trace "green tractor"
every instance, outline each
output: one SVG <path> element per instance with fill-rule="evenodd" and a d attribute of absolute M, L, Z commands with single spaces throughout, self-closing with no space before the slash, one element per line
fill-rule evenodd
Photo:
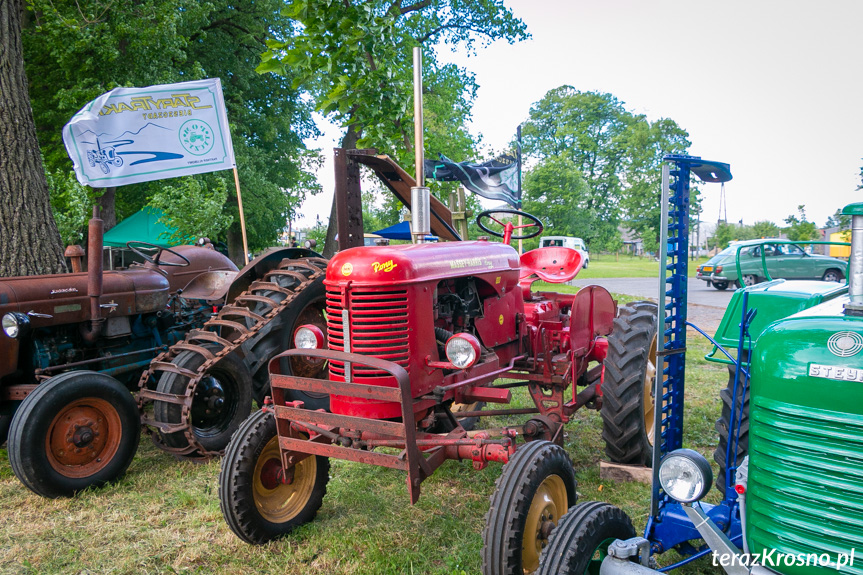
<path fill-rule="evenodd" d="M 849 284 L 771 281 L 736 292 L 715 339 L 716 349 L 707 359 L 726 361 L 731 375 L 728 389 L 722 391 L 723 411 L 719 421 L 720 445 L 715 454 L 720 470 L 717 484 L 723 492 L 722 502 L 714 505 L 703 501 L 714 481 L 711 466 L 704 456 L 681 445 L 682 418 L 671 417 L 682 412 L 682 401 L 668 401 L 683 385 L 675 384 L 671 360 L 686 354 L 660 343 L 658 353 L 665 365 L 656 383 L 657 441 L 651 507 L 643 537 L 636 536 L 630 519 L 622 510 L 602 502 L 579 503 L 561 519 L 543 553 L 539 573 L 625 575 L 666 572 L 701 557 L 712 557 L 711 563 L 733 575 L 780 573 L 798 575 L 834 572 L 860 575 L 863 569 L 863 301 L 863 203 L 848 205 L 842 212 L 853 217 Z M 673 548 L 685 557 L 682 561 L 659 568 L 658 556 Z M 666 324 L 675 322 L 673 305 L 667 308 Z M 737 348 L 736 360 L 721 344 Z M 685 339 L 677 349 L 685 350 Z"/>

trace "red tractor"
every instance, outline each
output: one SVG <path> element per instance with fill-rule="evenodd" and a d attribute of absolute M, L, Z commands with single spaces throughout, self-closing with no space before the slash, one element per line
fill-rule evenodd
<path fill-rule="evenodd" d="M 642 407 L 653 380 L 647 346 L 655 337 L 656 308 L 642 302 L 619 311 L 607 290 L 593 285 L 573 295 L 530 291 L 535 280 L 558 284 L 572 279 L 582 267 L 582 255 L 575 249 L 556 247 L 535 249 L 520 256 L 509 244 L 515 230 L 510 218 L 517 214 L 529 219 L 521 238 L 535 237 L 543 230 L 538 218 L 510 209 L 506 220 L 484 211 L 477 219 L 482 229 L 504 239 L 502 244 L 480 241 L 349 248 L 337 254 L 326 266 L 326 326 L 300 325 L 294 332 L 294 348 L 269 361 L 272 400 L 243 424 L 227 448 L 220 475 L 220 506 L 229 527 L 243 540 L 257 545 L 284 535 L 313 519 L 322 503 L 329 475 L 329 457 L 404 470 L 411 503 L 418 501 L 421 482 L 447 459 L 468 460 L 479 470 L 492 461 L 506 464 L 493 494 L 484 533 L 483 570 L 486 574 L 519 573 L 535 571 L 552 527 L 576 500 L 576 479 L 569 456 L 563 448 L 563 426 L 578 408 L 603 406 L 602 374 L 613 372 L 613 400 L 603 405 L 610 454 L 621 453 L 630 461 L 643 461 L 649 424 Z M 515 387 L 527 387 L 535 408 L 478 410 L 469 406 L 509 403 Z M 472 429 L 478 417 L 526 414 L 524 424 L 491 429 Z M 635 328 L 637 349 L 629 350 L 611 334 L 616 325 Z M 301 358 L 326 368 L 316 378 L 290 370 L 290 363 Z M 610 354 L 623 361 L 606 372 L 603 363 Z M 296 400 L 298 393 L 312 394 L 314 401 Z"/>

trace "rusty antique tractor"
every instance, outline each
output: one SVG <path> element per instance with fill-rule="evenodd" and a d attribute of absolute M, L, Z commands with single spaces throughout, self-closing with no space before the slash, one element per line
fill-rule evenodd
<path fill-rule="evenodd" d="M 68 496 L 87 487 L 101 485 L 123 475 L 137 450 L 142 423 L 158 445 L 179 457 L 204 458 L 221 454 L 233 433 L 250 412 L 253 396 L 262 402 L 268 386 L 266 364 L 273 355 L 287 347 L 295 322 L 323 325 L 324 290 L 322 281 L 325 262 L 310 250 L 279 248 L 263 253 L 240 272 L 232 262 L 214 250 L 195 245 L 165 249 L 138 241 L 128 244 L 145 261 L 122 271 L 102 271 L 102 221 L 94 217 L 90 224 L 88 270 L 82 272 L 82 256 L 73 257 L 73 273 L 0 279 L 0 315 L 4 334 L 0 334 L 0 445 L 6 440 L 12 469 L 20 480 L 35 493 L 48 497 Z M 298 360 L 292 363 L 296 374 L 312 375 L 319 366 Z"/>
<path fill-rule="evenodd" d="M 650 450 L 649 416 L 643 409 L 653 378 L 648 350 L 655 339 L 656 307 L 642 301 L 619 310 L 607 290 L 592 285 L 574 295 L 530 290 L 536 280 L 560 284 L 573 278 L 584 264 L 578 250 L 561 247 L 540 248 L 520 255 L 508 244 L 511 239 L 532 237 L 542 232 L 540 220 L 524 212 L 499 210 L 478 215 L 479 226 L 504 242 L 472 241 L 350 248 L 337 253 L 326 267 L 326 325 L 301 325 L 294 333 L 294 347 L 269 361 L 272 398 L 240 427 L 226 450 L 220 475 L 221 509 L 228 525 L 241 539 L 257 545 L 284 535 L 313 519 L 322 503 L 329 477 L 329 457 L 406 471 L 410 502 L 417 502 L 422 481 L 447 459 L 471 461 L 477 470 L 494 461 L 506 464 L 496 486 L 483 535 L 483 571 L 487 574 L 531 572 L 537 568 L 541 550 L 558 519 L 576 502 L 576 481 L 570 458 L 563 448 L 563 426 L 581 407 L 603 408 L 609 452 L 640 462 Z M 526 388 L 536 405 L 532 408 L 478 410 L 469 406 L 510 403 L 514 388 Z M 525 423 L 491 429 L 473 429 L 477 417 L 524 414 Z M 324 367 L 318 375 L 308 376 L 286 368 L 301 358 Z M 422 229 L 422 198 L 414 215 L 414 230 Z M 298 401 L 300 392 L 323 397 L 325 401 Z M 511 222 L 518 214 L 531 221 L 520 229 Z M 356 160 L 370 165 L 376 157 L 359 153 Z M 625 339 L 618 335 L 618 326 L 632 329 Z M 612 401 L 602 402 L 606 385 L 611 391 Z M 408 176 L 401 173 L 399 183 L 406 188 Z"/>

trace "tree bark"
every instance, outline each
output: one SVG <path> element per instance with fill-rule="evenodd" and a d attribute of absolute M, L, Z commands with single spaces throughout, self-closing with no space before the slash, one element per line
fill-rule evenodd
<path fill-rule="evenodd" d="M 116 187 L 103 188 L 103 194 L 99 197 L 98 201 L 100 208 L 100 217 L 103 221 L 104 231 L 107 232 L 117 224 L 117 221 L 115 207 L 115 199 Z"/>
<path fill-rule="evenodd" d="M 21 35 L 22 0 L 0 0 L 0 99 L 0 224 L 0 277 L 60 273 L 66 271 L 61 239 L 50 206 L 49 192 L 40 153 L 29 96 L 22 52 Z"/>
<path fill-rule="evenodd" d="M 338 230 L 337 222 L 335 196 L 334 195 L 323 252 L 321 252 L 324 257 L 329 258 L 333 256 L 338 250 L 338 243 L 335 238 Z M 360 134 L 355 125 L 350 125 L 341 143 L 341 149 L 356 149 Z"/>

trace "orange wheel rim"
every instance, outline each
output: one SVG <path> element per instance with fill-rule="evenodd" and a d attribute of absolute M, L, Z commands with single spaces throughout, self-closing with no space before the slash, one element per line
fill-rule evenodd
<path fill-rule="evenodd" d="M 95 398 L 83 398 L 73 402 L 62 409 L 51 422 L 46 439 L 46 452 L 48 460 L 53 469 L 64 476 L 72 478 L 90 477 L 108 465 L 118 451 L 122 435 L 122 423 L 117 410 L 106 400 Z"/>

